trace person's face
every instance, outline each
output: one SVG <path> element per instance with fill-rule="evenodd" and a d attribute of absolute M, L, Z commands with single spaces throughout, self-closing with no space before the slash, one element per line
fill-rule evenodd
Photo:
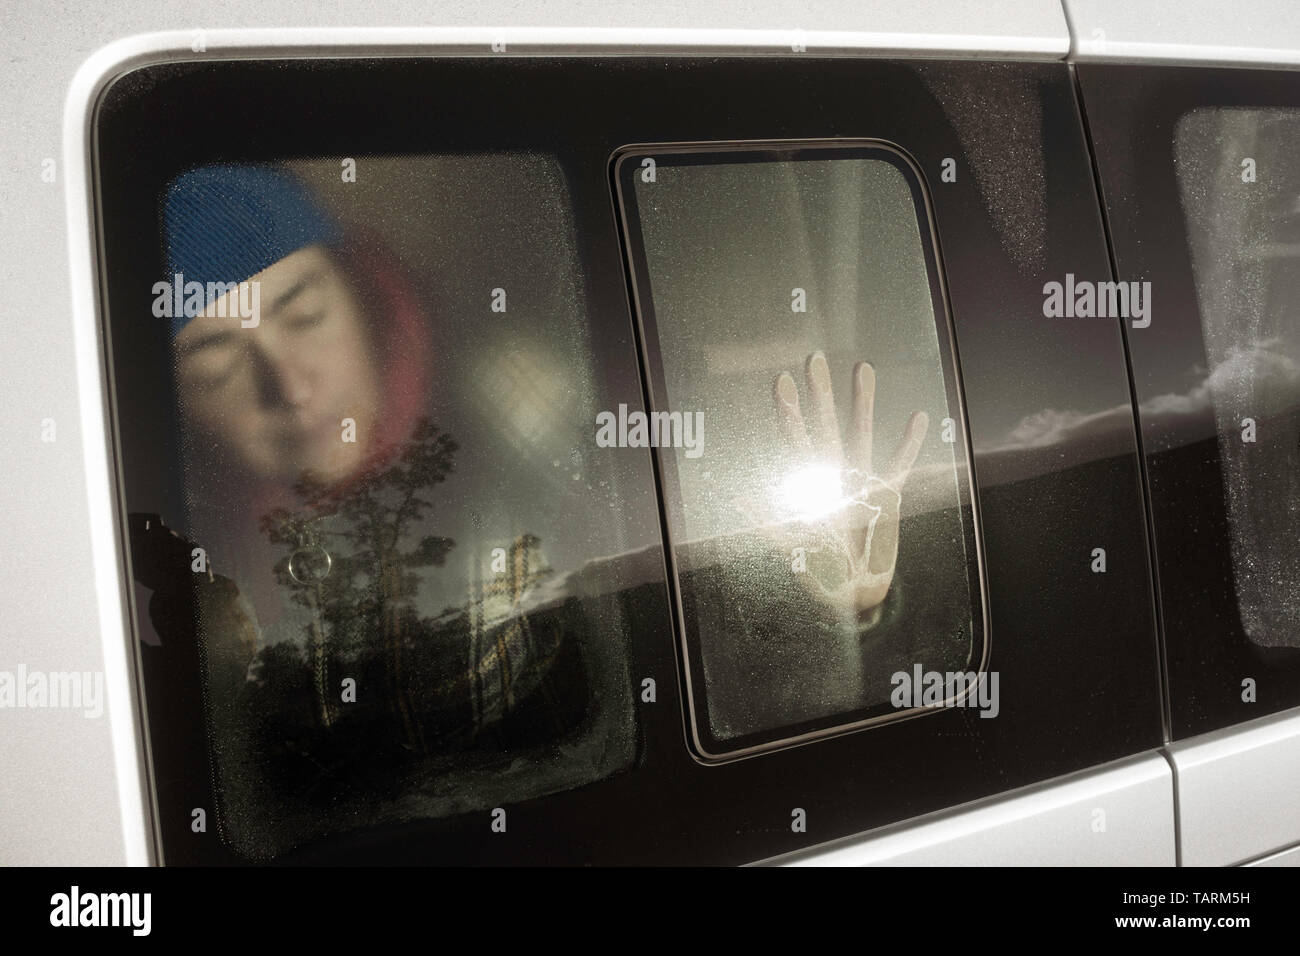
<path fill-rule="evenodd" d="M 186 422 L 217 444 L 232 463 L 259 477 L 293 481 L 307 473 L 326 483 L 344 477 L 363 460 L 374 431 L 380 405 L 379 381 L 363 310 L 338 266 L 322 246 L 312 246 L 296 251 L 250 279 L 260 282 L 260 320 L 255 327 L 241 327 L 236 291 L 227 296 L 222 318 L 220 299 L 186 325 L 174 341 L 181 399 Z M 345 441 L 344 418 L 355 421 L 355 442 Z"/>

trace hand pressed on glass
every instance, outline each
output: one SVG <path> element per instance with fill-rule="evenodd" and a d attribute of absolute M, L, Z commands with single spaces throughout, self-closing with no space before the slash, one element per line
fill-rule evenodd
<path fill-rule="evenodd" d="M 852 416 L 846 441 L 842 443 L 827 361 L 820 351 L 805 360 L 805 380 L 810 399 L 811 434 L 801 409 L 796 382 L 790 372 L 781 372 L 772 388 L 778 423 L 788 443 L 791 467 L 776 490 L 780 510 L 815 532 L 825 558 L 818 566 L 831 568 L 831 575 L 807 573 L 797 575 L 818 596 L 869 618 L 885 599 L 893 579 L 898 548 L 901 492 L 927 431 L 928 418 L 923 411 L 913 411 L 894 455 L 880 473 L 874 469 L 872 444 L 875 372 L 869 363 L 859 362 L 852 372 Z"/>

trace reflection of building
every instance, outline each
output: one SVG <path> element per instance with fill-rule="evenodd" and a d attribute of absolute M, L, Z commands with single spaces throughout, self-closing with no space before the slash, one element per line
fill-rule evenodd
<path fill-rule="evenodd" d="M 540 635 L 521 607 L 522 600 L 538 582 L 552 573 L 540 549 L 540 538 L 525 533 L 513 542 L 504 555 L 504 570 L 490 571 L 485 580 L 478 560 L 472 562 L 469 600 L 464 608 L 469 620 L 469 651 L 468 666 L 474 722 L 479 728 L 499 718 L 536 687 L 554 655 L 562 634 L 552 632 Z"/>

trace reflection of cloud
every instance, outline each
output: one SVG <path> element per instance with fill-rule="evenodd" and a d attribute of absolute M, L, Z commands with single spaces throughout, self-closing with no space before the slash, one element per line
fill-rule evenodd
<path fill-rule="evenodd" d="M 1283 406 L 1295 404 L 1295 388 L 1300 387 L 1300 364 L 1280 350 L 1283 344 L 1277 337 L 1261 340 L 1246 348 L 1233 347 L 1225 360 L 1215 366 L 1205 383 L 1215 395 L 1236 399 L 1247 396 L 1272 397 L 1283 397 Z M 1257 410 L 1260 415 L 1268 414 L 1278 409 L 1270 408 Z"/>
<path fill-rule="evenodd" d="M 1118 454 L 1130 447 L 1133 420 L 1131 406 L 1121 405 L 1096 413 L 1083 413 L 1072 410 L 1047 409 L 1024 418 L 1011 430 L 1003 441 L 985 453 L 992 454 L 1050 448 L 1063 445 L 1085 443 L 1094 450 L 1094 457 Z"/>
<path fill-rule="evenodd" d="M 1189 415 L 1203 410 L 1209 404 L 1209 390 L 1206 381 L 1202 382 L 1188 392 L 1183 394 L 1169 393 L 1157 396 L 1139 406 L 1140 414 L 1145 418 L 1168 416 Z"/>
<path fill-rule="evenodd" d="M 1084 431 L 1101 422 L 1106 422 L 1121 409 L 1117 408 L 1089 415 L 1072 410 L 1062 411 L 1048 409 L 1023 418 L 1017 427 L 1012 430 L 1001 447 L 1039 447 L 1069 440 L 1069 436 Z"/>
<path fill-rule="evenodd" d="M 1159 394 L 1140 404 L 1139 411 L 1146 435 L 1159 436 L 1159 448 L 1146 447 L 1147 452 L 1171 448 L 1212 437 L 1205 429 L 1205 413 L 1217 402 L 1221 415 L 1232 421 L 1246 413 L 1260 420 L 1300 404 L 1300 364 L 1280 350 L 1285 344 L 1275 337 L 1258 341 L 1247 347 L 1236 347 L 1207 373 L 1199 367 L 1200 380 L 1185 392 Z M 980 455 L 981 459 L 1006 453 L 1007 460 L 1020 453 L 1071 446 L 1075 455 L 1086 450 L 1089 460 L 1123 453 L 1131 449 L 1133 420 L 1131 407 L 1126 403 L 1096 413 L 1048 409 L 1024 417 L 998 445 Z M 1014 465 L 994 459 L 991 469 L 984 467 L 996 483 L 1037 475 L 1059 464 L 1060 452 L 1049 458 L 1026 458 Z"/>

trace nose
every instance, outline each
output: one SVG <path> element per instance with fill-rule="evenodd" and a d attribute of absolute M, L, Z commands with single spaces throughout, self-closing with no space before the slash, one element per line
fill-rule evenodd
<path fill-rule="evenodd" d="M 260 342 L 255 345 L 253 351 L 256 378 L 259 396 L 264 406 L 272 408 L 298 408 L 307 406 L 312 400 L 315 390 L 312 376 L 301 360 L 288 349 L 269 342 Z"/>

